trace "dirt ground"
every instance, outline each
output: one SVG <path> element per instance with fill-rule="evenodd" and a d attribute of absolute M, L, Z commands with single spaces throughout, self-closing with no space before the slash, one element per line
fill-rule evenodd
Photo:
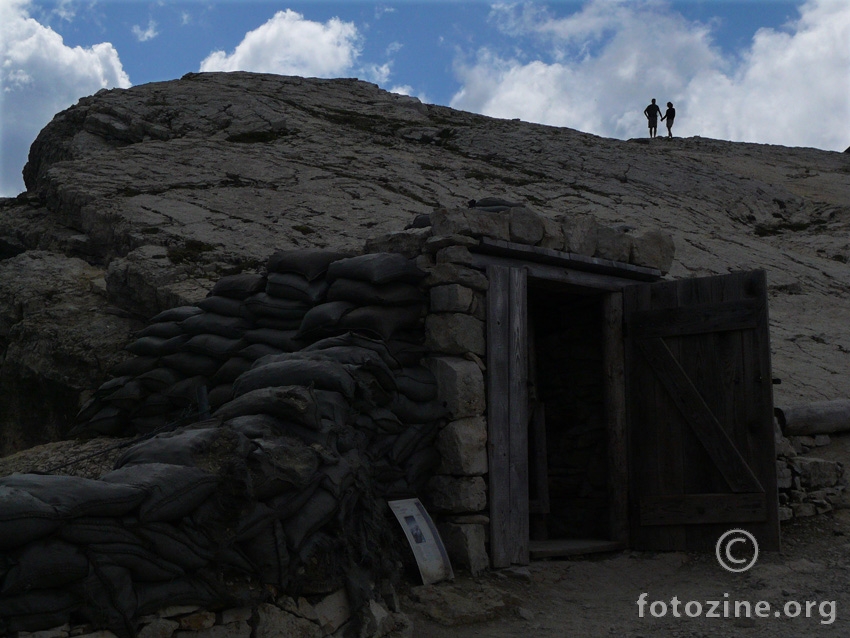
<path fill-rule="evenodd" d="M 488 573 L 476 579 L 467 576 L 426 588 L 414 588 L 403 597 L 404 610 L 414 619 L 414 638 L 532 637 L 705 638 L 712 637 L 781 638 L 850 636 L 850 510 L 846 509 L 782 525 L 782 552 L 762 553 L 751 570 L 737 575 L 723 570 L 713 554 L 621 552 L 580 559 L 538 561 L 525 568 Z M 750 602 L 751 616 L 746 618 L 741 604 L 739 617 L 735 617 L 735 602 Z M 642 618 L 636 601 L 646 592 Z M 718 601 L 714 617 L 709 617 L 711 601 Z M 764 617 L 756 617 L 756 604 L 765 601 L 759 609 Z M 675 617 L 672 599 L 678 598 Z"/>

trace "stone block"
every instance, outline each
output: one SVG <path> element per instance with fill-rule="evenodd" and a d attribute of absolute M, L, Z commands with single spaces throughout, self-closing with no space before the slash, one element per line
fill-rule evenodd
<path fill-rule="evenodd" d="M 455 513 L 477 512 L 486 508 L 486 485 L 482 477 L 456 477 L 439 475 L 432 478 L 428 485 L 429 500 L 434 508 L 440 511 Z"/>
<path fill-rule="evenodd" d="M 510 220 L 509 224 L 510 236 L 510 240 L 514 242 L 532 245 L 538 244 L 544 238 L 544 224 L 541 216 L 527 208 L 523 207 L 517 207 L 510 210 Z"/>
<path fill-rule="evenodd" d="M 600 226 L 597 231 L 597 246 L 594 256 L 619 262 L 628 263 L 631 255 L 633 239 L 629 234 L 610 227 Z"/>
<path fill-rule="evenodd" d="M 178 622 L 181 630 L 196 631 L 212 627 L 216 621 L 215 613 L 205 610 L 199 610 L 188 615 L 181 617 Z"/>
<path fill-rule="evenodd" d="M 675 246 L 671 235 L 656 229 L 652 229 L 634 236 L 631 249 L 630 262 L 635 265 L 659 269 L 664 275 L 668 272 L 672 264 L 675 254 Z"/>
<path fill-rule="evenodd" d="M 472 314 L 475 303 L 475 292 L 470 288 L 457 284 L 449 284 L 432 288 L 430 289 L 430 310 L 433 312 L 456 312 Z"/>
<path fill-rule="evenodd" d="M 483 415 L 486 406 L 484 377 L 482 371 L 475 362 L 457 357 L 431 357 L 424 360 L 424 365 L 430 369 L 435 376 L 438 387 L 438 397 L 443 403 L 451 417 L 455 419 Z"/>
<path fill-rule="evenodd" d="M 446 247 L 438 251 L 435 256 L 436 264 L 447 263 L 451 263 L 470 266 L 473 262 L 471 253 L 467 247 L 454 245 Z"/>
<path fill-rule="evenodd" d="M 327 596 L 314 606 L 318 622 L 325 634 L 330 634 L 334 632 L 349 620 L 351 616 L 351 612 L 347 592 L 342 588 Z"/>
<path fill-rule="evenodd" d="M 466 476 L 487 474 L 488 464 L 486 445 L 487 439 L 487 425 L 484 416 L 466 418 L 450 422 L 439 432 L 436 445 L 441 457 L 440 473 Z"/>
<path fill-rule="evenodd" d="M 486 291 L 489 287 L 489 281 L 484 273 L 478 270 L 457 264 L 444 263 L 438 264 L 431 268 L 429 274 L 424 281 L 425 287 L 431 287 L 448 284 L 459 284 L 480 291 Z"/>
<path fill-rule="evenodd" d="M 489 558 L 485 546 L 486 535 L 483 525 L 445 523 L 438 526 L 440 534 L 452 564 L 463 569 L 467 569 L 475 576 L 489 568 Z"/>
<path fill-rule="evenodd" d="M 814 436 L 814 443 L 815 447 L 821 447 L 829 445 L 831 442 L 831 437 L 827 434 L 819 434 Z"/>
<path fill-rule="evenodd" d="M 177 631 L 171 638 L 251 638 L 251 627 L 246 621 L 240 621 L 224 625 L 218 625 L 197 631 Z M 279 634 L 282 635 L 290 635 L 288 634 Z"/>
<path fill-rule="evenodd" d="M 323 632 L 317 624 L 290 614 L 268 603 L 264 603 L 257 608 L 257 621 L 253 638 L 279 638 L 283 636 L 290 638 L 322 638 Z"/>
<path fill-rule="evenodd" d="M 427 315 L 425 321 L 426 346 L 430 351 L 448 354 L 461 355 L 470 352 L 483 357 L 486 352 L 485 325 L 483 321 L 467 314 L 461 313 L 439 313 Z"/>
<path fill-rule="evenodd" d="M 840 465 L 834 462 L 816 458 L 798 456 L 793 461 L 793 466 L 799 475 L 802 487 L 808 489 L 814 489 L 826 487 L 834 487 L 839 481 L 842 474 L 842 469 Z"/>
<path fill-rule="evenodd" d="M 811 503 L 803 502 L 805 503 L 795 503 L 791 505 L 792 511 L 793 509 L 794 516 L 799 518 L 804 517 L 809 517 L 817 515 L 817 509 L 815 505 Z"/>
<path fill-rule="evenodd" d="M 240 607 L 238 608 L 226 609 L 221 612 L 221 618 L 220 623 L 224 625 L 240 621 L 244 621 L 247 622 L 251 620 L 253 613 L 252 607 Z"/>
<path fill-rule="evenodd" d="M 51 629 L 29 632 L 21 631 L 17 633 L 18 638 L 68 638 L 71 628 L 70 623 L 64 623 L 66 624 Z"/>
<path fill-rule="evenodd" d="M 542 239 L 539 243 L 539 247 L 561 251 L 565 251 L 565 238 L 562 218 L 558 220 L 545 217 L 541 217 L 543 225 L 544 234 Z"/>
<path fill-rule="evenodd" d="M 175 632 L 179 627 L 179 623 L 173 620 L 162 618 L 158 618 L 141 628 L 138 634 L 138 638 L 171 638 Z"/>
<path fill-rule="evenodd" d="M 463 235 L 476 238 L 487 237 L 508 241 L 510 237 L 510 215 L 506 212 L 490 212 L 474 208 L 438 209 L 431 214 L 432 230 L 433 236 L 454 235 Z"/>
<path fill-rule="evenodd" d="M 565 241 L 565 250 L 568 252 L 588 256 L 592 256 L 596 253 L 598 229 L 599 225 L 595 219 L 588 215 L 575 215 L 566 217 L 562 225 Z"/>
<path fill-rule="evenodd" d="M 433 235 L 424 242 L 422 249 L 423 253 L 433 254 L 446 247 L 451 246 L 464 246 L 468 248 L 479 246 L 479 240 L 469 236 L 461 235 L 437 236 Z"/>
<path fill-rule="evenodd" d="M 777 485 L 778 489 L 791 489 L 793 485 L 793 477 L 791 469 L 786 462 L 777 460 Z"/>
<path fill-rule="evenodd" d="M 431 228 L 412 228 L 406 230 L 390 232 L 367 241 L 365 245 L 365 253 L 372 253 L 385 252 L 392 253 L 399 253 L 409 258 L 413 258 L 420 254 L 426 241 L 432 234 Z"/>

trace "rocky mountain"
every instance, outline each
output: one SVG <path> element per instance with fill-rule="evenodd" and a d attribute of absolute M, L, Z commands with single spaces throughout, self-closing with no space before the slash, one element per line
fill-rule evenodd
<path fill-rule="evenodd" d="M 27 191 L 16 198 L 0 200 L 0 454 L 63 436 L 79 406 L 127 354 L 121 350 L 144 321 L 165 308 L 202 299 L 220 276 L 259 269 L 273 250 L 294 247 L 331 247 L 357 252 L 369 240 L 411 224 L 417 216 L 489 195 L 521 202 L 548 218 L 590 214 L 604 224 L 643 230 L 660 227 L 674 237 L 677 256 L 668 277 L 678 278 L 764 268 L 769 281 L 774 376 L 783 380 L 775 389 L 777 405 L 850 396 L 850 338 L 846 331 L 850 308 L 850 155 L 809 149 L 735 143 L 700 138 L 611 140 L 568 129 L 490 118 L 423 103 L 354 79 L 326 80 L 243 73 L 190 74 L 179 80 L 101 92 L 58 114 L 33 143 L 24 173 Z"/>

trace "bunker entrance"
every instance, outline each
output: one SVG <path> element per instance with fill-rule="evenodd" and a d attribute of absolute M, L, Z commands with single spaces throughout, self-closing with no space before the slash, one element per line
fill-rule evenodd
<path fill-rule="evenodd" d="M 597 290 L 567 293 L 546 285 L 530 285 L 528 292 L 528 389 L 529 410 L 528 451 L 530 553 L 532 558 L 611 550 L 609 457 L 604 350 L 604 294 Z"/>

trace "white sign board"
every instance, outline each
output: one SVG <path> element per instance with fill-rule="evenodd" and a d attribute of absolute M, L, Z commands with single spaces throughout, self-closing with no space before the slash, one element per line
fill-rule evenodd
<path fill-rule="evenodd" d="M 390 501 L 388 503 L 403 530 L 413 552 L 422 578 L 423 584 L 427 585 L 448 579 L 454 579 L 454 574 L 445 547 L 431 518 L 418 498 Z"/>

